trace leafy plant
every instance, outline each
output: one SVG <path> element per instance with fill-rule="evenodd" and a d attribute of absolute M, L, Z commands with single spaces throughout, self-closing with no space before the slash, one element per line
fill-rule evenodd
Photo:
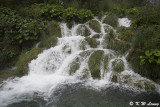
<path fill-rule="evenodd" d="M 146 63 L 147 62 L 151 63 L 156 62 L 154 63 L 160 64 L 160 50 L 156 49 L 153 49 L 145 51 L 145 55 L 144 56 L 140 56 L 141 61 L 140 64 L 142 65 Z"/>

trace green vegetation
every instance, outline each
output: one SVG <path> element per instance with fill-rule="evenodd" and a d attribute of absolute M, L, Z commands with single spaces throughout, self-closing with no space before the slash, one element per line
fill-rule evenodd
<path fill-rule="evenodd" d="M 141 60 L 141 65 L 145 64 L 146 62 L 146 61 L 150 63 L 155 63 L 160 64 L 160 50 L 154 49 L 155 50 L 152 49 L 150 50 L 145 51 L 145 56 L 140 56 Z"/>
<path fill-rule="evenodd" d="M 112 62 L 113 69 L 114 71 L 119 73 L 123 71 L 124 69 L 124 62 L 122 60 L 118 59 Z"/>
<path fill-rule="evenodd" d="M 30 51 L 24 52 L 20 55 L 16 64 L 17 69 L 15 70 L 17 71 L 15 71 L 17 75 L 21 76 L 28 73 L 28 62 L 29 64 L 31 60 L 36 59 L 38 54 L 43 51 L 39 48 L 32 48 Z"/>
<path fill-rule="evenodd" d="M 94 20 L 90 20 L 92 21 L 89 21 L 89 25 L 91 28 L 92 29 L 96 32 L 99 33 L 101 32 L 101 27 L 98 21 Z"/>
<path fill-rule="evenodd" d="M 90 46 L 90 47 L 95 48 L 97 48 L 98 42 L 97 40 L 96 42 L 96 39 L 88 37 L 85 38 L 85 39 Z"/>
<path fill-rule="evenodd" d="M 110 25 L 115 28 L 118 26 L 118 17 L 114 15 L 107 15 L 103 21 L 103 23 L 109 24 Z"/>
<path fill-rule="evenodd" d="M 93 52 L 90 57 L 88 62 L 89 68 L 91 72 L 92 77 L 95 78 L 100 78 L 100 67 L 102 58 L 104 51 L 100 50 L 96 50 L 98 51 Z"/>
<path fill-rule="evenodd" d="M 83 36 L 87 37 L 88 36 L 91 34 L 88 28 L 84 25 L 80 25 L 77 30 L 77 34 Z"/>

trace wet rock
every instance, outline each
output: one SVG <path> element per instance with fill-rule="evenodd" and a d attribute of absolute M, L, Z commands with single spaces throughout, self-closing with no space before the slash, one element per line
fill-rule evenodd
<path fill-rule="evenodd" d="M 115 72 L 119 72 L 119 73 L 123 71 L 124 71 L 124 62 L 120 59 L 116 59 L 116 60 L 112 62 L 113 71 Z"/>
<path fill-rule="evenodd" d="M 115 73 L 114 71 L 111 81 L 117 83 L 118 81 L 118 73 Z"/>
<path fill-rule="evenodd" d="M 91 38 L 100 38 L 100 34 L 96 34 Z"/>
<path fill-rule="evenodd" d="M 93 78 L 100 78 L 100 68 L 101 62 L 103 55 L 104 51 L 100 50 L 96 50 L 98 51 L 93 52 L 89 59 L 88 63 L 90 71 L 91 71 L 91 74 Z"/>
<path fill-rule="evenodd" d="M 94 30 L 95 32 L 100 33 L 101 31 L 101 27 L 99 22 L 95 20 L 91 20 L 90 22 L 89 20 L 89 24 L 90 28 Z"/>
<path fill-rule="evenodd" d="M 78 57 L 70 64 L 70 68 L 69 71 L 70 75 L 71 75 L 77 71 L 80 67 L 79 58 Z"/>
<path fill-rule="evenodd" d="M 83 36 L 87 37 L 87 36 L 91 35 L 90 30 L 84 25 L 80 25 L 77 30 L 77 34 Z"/>
<path fill-rule="evenodd" d="M 73 20 L 72 22 L 67 22 L 67 24 L 66 24 L 69 29 L 71 29 L 74 24 Z"/>
<path fill-rule="evenodd" d="M 106 72 L 108 68 L 109 61 L 113 58 L 113 55 L 111 54 L 107 54 L 104 58 L 104 72 Z"/>
<path fill-rule="evenodd" d="M 86 48 L 87 41 L 83 40 L 82 40 L 80 44 L 80 49 L 83 50 L 87 49 L 87 46 Z"/>
<path fill-rule="evenodd" d="M 85 67 L 82 71 L 82 75 L 81 79 L 87 79 L 89 75 L 89 70 L 86 68 Z"/>
<path fill-rule="evenodd" d="M 88 37 L 84 39 L 88 42 L 88 44 L 91 46 L 89 47 L 96 48 L 97 48 L 98 43 L 99 45 L 98 41 L 95 41 L 97 40 L 89 37 Z"/>

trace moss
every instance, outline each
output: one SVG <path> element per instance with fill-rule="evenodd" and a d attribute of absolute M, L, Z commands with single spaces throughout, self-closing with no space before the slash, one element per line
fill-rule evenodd
<path fill-rule="evenodd" d="M 88 37 L 84 39 L 88 42 L 88 44 L 91 46 L 89 47 L 96 48 L 98 44 L 99 43 L 95 40 L 97 39 L 95 39 Z"/>
<path fill-rule="evenodd" d="M 155 90 L 156 86 L 155 88 L 155 85 L 150 82 L 146 81 L 145 83 L 144 81 L 145 89 L 146 90 L 150 90 L 151 91 Z"/>
<path fill-rule="evenodd" d="M 107 47 L 110 49 L 112 49 L 120 53 L 121 54 L 123 54 L 127 52 L 130 48 L 130 44 L 127 42 L 119 40 L 114 40 L 110 42 Z"/>
<path fill-rule="evenodd" d="M 88 43 L 86 42 L 88 41 L 82 40 L 80 45 L 80 49 L 84 50 L 87 49 L 86 44 Z"/>
<path fill-rule="evenodd" d="M 112 62 L 113 69 L 115 72 L 119 72 L 119 73 L 123 71 L 124 71 L 124 62 L 122 60 L 118 59 Z"/>
<path fill-rule="evenodd" d="M 92 77 L 95 78 L 100 78 L 100 67 L 102 58 L 104 51 L 100 50 L 96 50 L 98 51 L 93 52 L 89 59 L 88 64 L 89 64 L 89 68 L 91 72 Z"/>
<path fill-rule="evenodd" d="M 104 58 L 104 71 L 106 72 L 108 68 L 109 61 L 113 58 L 113 55 L 111 54 L 107 54 Z"/>
<path fill-rule="evenodd" d="M 91 33 L 88 28 L 84 25 L 80 25 L 77 30 L 77 34 L 83 36 L 85 36 L 86 37 L 90 35 Z"/>
<path fill-rule="evenodd" d="M 16 68 L 16 73 L 20 75 L 21 76 L 28 73 L 28 63 L 30 63 L 30 61 L 36 58 L 37 58 L 38 54 L 42 52 L 43 51 L 39 48 L 33 48 L 28 52 L 24 52 L 20 55 L 18 60 L 16 64 L 17 70 Z"/>
<path fill-rule="evenodd" d="M 118 73 L 115 73 L 114 71 L 111 81 L 117 83 L 118 81 Z"/>
<path fill-rule="evenodd" d="M 70 65 L 69 74 L 71 75 L 77 71 L 75 70 L 78 70 L 80 66 L 79 59 L 78 57 L 74 59 L 74 60 Z"/>
<path fill-rule="evenodd" d="M 0 71 L 0 85 L 2 81 L 10 77 L 13 77 L 17 75 L 14 70 L 13 70 L 11 68 L 5 69 L 4 69 Z"/>
<path fill-rule="evenodd" d="M 91 38 L 100 38 L 100 34 L 96 34 Z"/>
<path fill-rule="evenodd" d="M 84 51 L 79 54 L 79 56 L 84 57 L 86 57 L 90 55 L 93 51 L 94 50 L 86 50 L 88 51 Z"/>
<path fill-rule="evenodd" d="M 42 48 L 48 49 L 52 47 L 56 46 L 58 40 L 57 37 L 53 36 L 43 36 L 40 41 L 39 47 Z"/>
<path fill-rule="evenodd" d="M 114 15 L 110 15 L 106 16 L 107 17 L 103 20 L 103 24 L 104 23 L 108 24 L 115 28 L 118 26 L 118 17 Z"/>
<path fill-rule="evenodd" d="M 89 20 L 89 24 L 90 28 L 94 30 L 95 32 L 100 33 L 101 31 L 101 27 L 99 22 L 95 20 L 91 20 L 90 22 Z"/>
<path fill-rule="evenodd" d="M 71 22 L 67 22 L 67 26 L 70 30 L 74 24 L 74 22 L 72 20 Z"/>
<path fill-rule="evenodd" d="M 84 68 L 82 71 L 82 75 L 81 79 L 87 79 L 89 74 L 88 69 Z"/>
<path fill-rule="evenodd" d="M 62 36 L 61 33 L 60 23 L 55 21 L 51 21 L 47 23 L 49 24 L 46 26 L 46 29 L 44 33 L 46 34 L 44 35 L 50 36 L 61 37 Z"/>

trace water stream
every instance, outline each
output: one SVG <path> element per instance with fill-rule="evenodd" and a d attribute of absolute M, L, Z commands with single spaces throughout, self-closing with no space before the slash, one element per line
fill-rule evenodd
<path fill-rule="evenodd" d="M 45 50 L 40 54 L 39 54 L 37 59 L 32 60 L 29 64 L 29 74 L 19 78 L 9 79 L 4 81 L 0 86 L 0 107 L 129 107 L 129 101 L 144 101 L 149 102 L 151 101 L 156 102 L 160 101 L 159 89 L 159 85 L 154 83 L 157 90 L 149 93 L 144 90 L 131 86 L 112 82 L 113 72 L 113 61 L 118 60 L 123 61 L 124 65 L 124 70 L 119 78 L 121 82 L 121 76 L 126 75 L 133 75 L 132 81 L 144 80 L 151 81 L 135 73 L 129 66 L 125 55 L 121 56 L 118 55 L 112 50 L 104 48 L 104 42 L 105 36 L 108 32 L 105 31 L 106 27 L 112 29 L 116 32 L 110 25 L 103 23 L 103 17 L 101 21 L 100 19 L 94 18 L 101 24 L 101 31 L 102 32 L 98 33 L 89 27 L 88 23 L 82 24 L 75 24 L 70 30 L 67 26 L 65 22 L 60 24 L 62 34 L 62 38 L 58 38 L 58 45 L 47 50 Z M 88 63 L 89 59 L 93 53 L 98 50 L 103 51 L 103 54 L 100 66 L 100 78 L 93 78 Z M 88 36 L 92 38 L 95 34 L 100 34 L 100 37 L 95 39 L 99 44 L 97 48 L 93 48 L 86 42 L 85 37 L 77 33 L 77 30 L 81 28 L 83 32 L 83 28 L 82 25 L 86 26 L 86 28 L 92 33 Z M 129 27 L 131 22 L 126 18 L 123 19 L 119 19 L 119 25 Z M 112 57 L 108 63 L 107 72 L 104 68 L 105 64 L 103 58 L 108 55 L 111 55 Z M 80 66 L 71 74 L 71 67 L 74 61 Z"/>

